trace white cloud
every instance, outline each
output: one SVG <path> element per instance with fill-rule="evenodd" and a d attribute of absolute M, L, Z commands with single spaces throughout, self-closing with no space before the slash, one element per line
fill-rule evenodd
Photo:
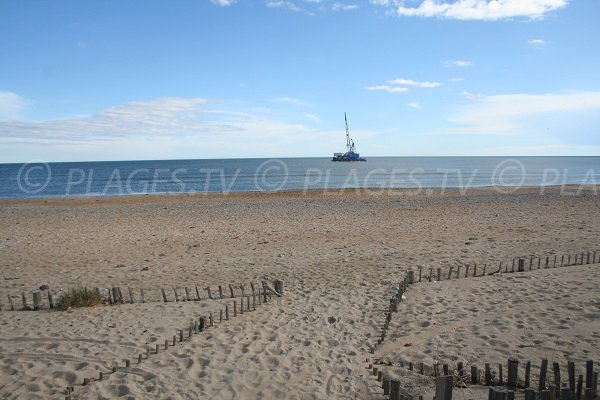
<path fill-rule="evenodd" d="M 408 88 L 395 86 L 387 85 L 377 85 L 373 86 L 366 86 L 365 89 L 371 91 L 385 91 L 391 93 L 402 93 L 407 92 L 410 90 Z"/>
<path fill-rule="evenodd" d="M 278 103 L 282 103 L 294 105 L 298 106 L 307 107 L 312 105 L 310 102 L 300 99 L 292 97 L 279 97 L 271 100 L 272 101 Z"/>
<path fill-rule="evenodd" d="M 26 100 L 16 94 L 12 92 L 6 92 L 0 91 L 0 120 L 11 120 L 16 119 L 20 116 L 21 112 L 25 109 L 27 104 Z"/>
<path fill-rule="evenodd" d="M 416 102 L 411 102 L 407 105 L 409 105 L 409 107 L 417 109 L 421 109 L 422 107 L 420 103 Z"/>
<path fill-rule="evenodd" d="M 219 6 L 224 7 L 229 6 L 236 2 L 238 0 L 209 0 L 213 3 Z"/>
<path fill-rule="evenodd" d="M 453 82 L 457 82 L 464 81 L 464 78 L 460 77 L 456 77 L 454 78 L 450 78 L 450 81 Z"/>
<path fill-rule="evenodd" d="M 290 1 L 282 0 L 267 0 L 266 5 L 267 7 L 272 8 L 277 8 L 284 9 L 297 12 L 303 11 L 301 8 L 294 3 Z"/>
<path fill-rule="evenodd" d="M 532 123 L 537 118 L 546 118 L 558 114 L 579 116 L 582 111 L 591 115 L 590 111 L 600 112 L 600 92 L 565 92 L 567 93 L 535 94 L 513 94 L 473 97 L 473 102 L 463 106 L 453 115 L 448 119 L 453 123 L 461 126 L 450 130 L 454 132 L 485 134 L 518 134 L 539 129 L 538 125 L 546 123 L 544 120 Z M 469 97 L 470 93 L 464 92 L 465 96 Z M 576 127 L 572 129 L 580 129 Z"/>
<path fill-rule="evenodd" d="M 350 11 L 355 10 L 359 8 L 359 6 L 354 4 L 347 4 L 335 2 L 336 3 L 332 4 L 331 9 L 334 11 Z"/>
<path fill-rule="evenodd" d="M 458 60 L 452 61 L 448 60 L 450 61 L 445 61 L 443 62 L 443 66 L 447 68 L 454 67 L 462 68 L 471 66 L 474 64 L 470 61 L 462 60 Z"/>
<path fill-rule="evenodd" d="M 426 88 L 433 88 L 440 87 L 442 83 L 434 82 L 427 82 L 429 81 L 420 82 L 407 79 L 399 78 L 391 80 L 388 81 L 388 83 L 395 85 L 412 86 Z"/>
<path fill-rule="evenodd" d="M 533 46 L 538 48 L 542 48 L 546 43 L 544 40 L 538 39 L 532 39 L 527 42 L 527 43 Z"/>
<path fill-rule="evenodd" d="M 306 113 L 305 112 L 304 117 L 314 122 L 321 122 L 321 119 L 317 116 L 311 113 Z"/>
<path fill-rule="evenodd" d="M 416 7 L 406 7 L 404 1 L 401 1 L 395 10 L 398 15 L 406 16 L 429 17 L 436 17 L 463 20 L 498 20 L 518 17 L 532 19 L 540 19 L 550 12 L 564 7 L 568 4 L 568 0 L 456 0 L 452 1 L 432 0 L 422 0 L 420 4 Z"/>

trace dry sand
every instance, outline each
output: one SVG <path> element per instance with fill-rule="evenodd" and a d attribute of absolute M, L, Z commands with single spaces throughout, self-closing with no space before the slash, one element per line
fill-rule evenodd
<path fill-rule="evenodd" d="M 4 308 L 0 315 L 0 398 L 64 398 L 65 386 L 76 385 L 74 395 L 83 398 L 293 398 L 382 398 L 382 392 L 364 362 L 378 336 L 390 293 L 406 269 L 506 262 L 519 255 L 541 256 L 599 249 L 600 203 L 597 195 L 585 190 L 577 196 L 561 194 L 558 189 L 545 189 L 544 196 L 535 188 L 504 195 L 489 189 L 414 195 L 412 191 L 394 191 L 375 196 L 364 193 L 294 193 L 176 196 L 145 196 L 121 198 L 73 198 L 34 200 L 0 200 L 0 299 Z M 596 268 L 584 266 L 411 286 L 389 333 L 389 339 L 374 355 L 396 360 L 427 361 L 435 360 L 494 361 L 514 354 L 520 358 L 599 359 L 600 295 Z M 156 293 L 160 287 L 221 285 L 278 278 L 285 282 L 285 296 L 207 331 L 150 358 L 83 388 L 82 380 L 110 370 L 116 361 L 135 358 L 149 346 L 164 342 L 197 316 L 218 311 L 227 301 L 131 304 L 78 309 L 70 313 L 53 311 L 7 312 L 7 293 L 18 303 L 20 295 L 47 283 L 54 292 L 80 285 L 91 287 L 128 286 Z M 411 377 L 420 391 L 426 391 L 427 383 Z"/>

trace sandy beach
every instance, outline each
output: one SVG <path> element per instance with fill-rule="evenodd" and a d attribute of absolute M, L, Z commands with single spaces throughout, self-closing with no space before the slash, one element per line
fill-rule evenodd
<path fill-rule="evenodd" d="M 403 190 L 381 192 L 349 191 L 336 193 L 322 191 L 215 195 L 58 198 L 28 200 L 0 199 L 0 398 L 64 398 L 66 386 L 74 386 L 73 398 L 274 399 L 384 398 L 380 384 L 368 372 L 366 359 L 379 358 L 390 361 L 495 363 L 512 356 L 524 360 L 576 361 L 580 365 L 588 359 L 600 361 L 600 279 L 595 264 L 411 285 L 391 324 L 386 342 L 371 353 L 380 331 L 390 294 L 408 270 L 506 263 L 519 256 L 543 257 L 600 250 L 600 200 L 592 190 L 562 192 L 555 188 L 523 188 L 507 194 L 484 188 L 461 193 L 456 190 L 423 192 Z M 202 301 L 160 302 L 160 288 L 213 287 L 275 281 L 284 281 L 284 295 L 155 354 L 146 359 L 146 350 L 164 342 L 199 316 L 216 315 L 233 299 L 208 299 L 204 290 Z M 80 286 L 133 288 L 137 296 L 143 287 L 149 301 L 61 311 L 9 311 L 8 296 L 20 307 L 21 291 L 28 295 L 43 284 L 58 298 L 62 290 Z M 417 394 L 431 395 L 431 385 L 425 378 L 408 374 L 401 378 Z M 126 358 L 131 360 L 131 368 L 108 374 L 117 362 L 120 367 Z M 105 378 L 82 387 L 83 378 L 97 377 L 103 371 Z"/>

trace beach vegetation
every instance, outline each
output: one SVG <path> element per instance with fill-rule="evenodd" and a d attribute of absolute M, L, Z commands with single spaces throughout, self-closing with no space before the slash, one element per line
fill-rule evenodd
<path fill-rule="evenodd" d="M 70 308 L 87 307 L 91 307 L 102 303 L 101 295 L 96 290 L 90 290 L 85 287 L 76 288 L 70 289 L 61 294 L 57 303 L 57 309 L 66 310 Z"/>

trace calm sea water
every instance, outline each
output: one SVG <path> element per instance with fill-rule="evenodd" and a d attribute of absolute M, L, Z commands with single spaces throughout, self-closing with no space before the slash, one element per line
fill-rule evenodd
<path fill-rule="evenodd" d="M 508 188 L 519 186 L 574 185 L 596 185 L 600 180 L 600 157 L 374 157 L 365 162 L 351 163 L 331 162 L 330 158 L 234 159 L 95 162 L 0 164 L 0 197 L 7 198 L 71 196 L 104 196 L 167 193 L 201 193 L 354 188 L 359 187 L 379 189 L 392 188 L 471 188 L 485 186 Z"/>

